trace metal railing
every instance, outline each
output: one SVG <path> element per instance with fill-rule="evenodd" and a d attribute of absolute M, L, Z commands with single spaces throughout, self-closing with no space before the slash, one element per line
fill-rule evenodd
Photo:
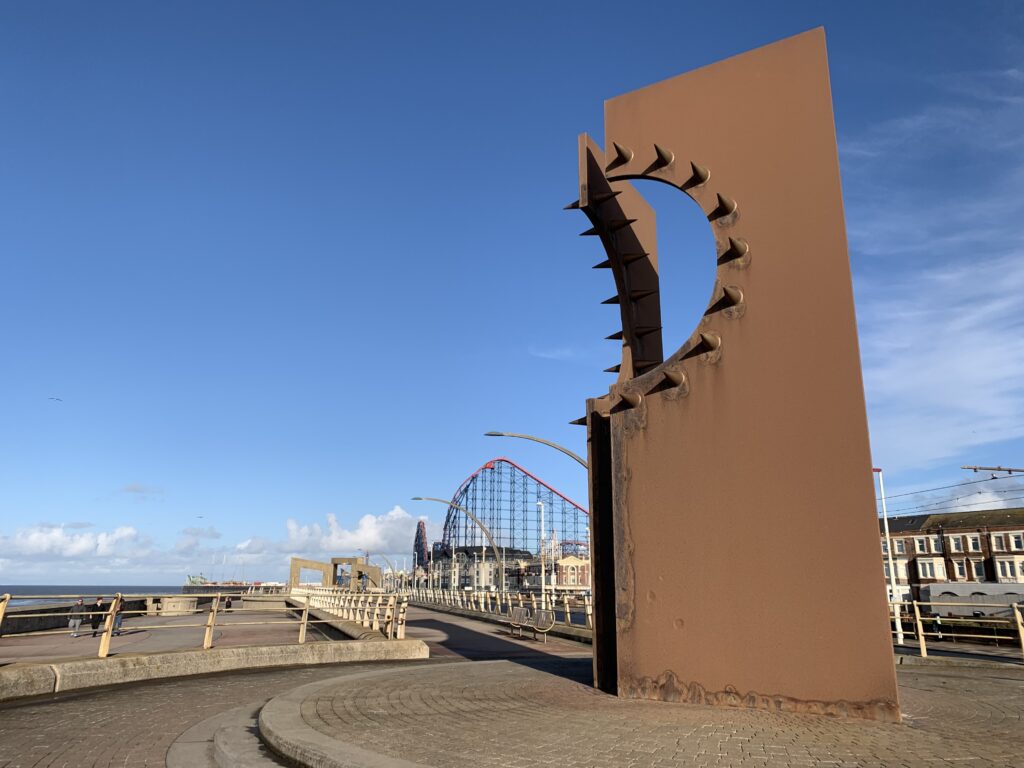
<path fill-rule="evenodd" d="M 307 608 L 312 608 L 335 616 L 342 620 L 355 622 L 368 629 L 382 632 L 387 639 L 404 639 L 408 602 L 407 596 L 397 593 L 374 593 L 345 591 L 339 588 L 327 587 L 294 587 L 289 594 L 296 600 L 304 600 Z"/>
<path fill-rule="evenodd" d="M 947 643 L 954 645 L 965 641 L 969 644 L 1017 647 L 1024 659 L 1024 621 L 1020 604 L 959 602 L 951 601 L 894 601 L 889 603 L 892 634 L 898 645 L 908 634 L 918 645 L 920 656 L 928 658 L 928 643 L 943 642 L 943 651 L 948 649 Z"/>
<path fill-rule="evenodd" d="M 339 618 L 358 617 L 352 619 L 390 639 L 403 639 L 408 599 L 398 594 L 349 593 L 330 588 L 295 588 L 289 592 L 271 596 L 237 593 L 126 595 L 117 593 L 97 612 L 95 604 L 65 606 L 42 605 L 38 611 L 30 605 L 24 610 L 11 610 L 11 602 L 77 600 L 85 595 L 0 595 L 0 623 L 40 619 L 59 622 L 58 626 L 21 632 L 7 632 L 7 637 L 56 636 L 68 635 L 71 618 L 80 617 L 83 625 L 89 625 L 96 616 L 103 629 L 96 628 L 100 638 L 97 656 L 104 659 L 109 655 L 111 638 L 122 631 L 157 631 L 203 628 L 202 649 L 214 648 L 214 630 L 247 626 L 297 625 L 297 643 L 305 644 L 309 627 L 336 623 L 336 618 L 310 617 L 310 608 Z M 206 613 L 206 620 L 198 623 L 133 623 L 122 628 L 123 619 L 155 614 L 166 616 L 196 616 Z M 146 608 L 126 608 L 126 600 L 132 605 L 145 600 Z M 338 613 L 339 609 L 347 610 L 348 606 L 359 606 L 348 613 Z M 259 606 L 262 601 L 285 604 Z M 228 599 L 238 602 L 229 606 Z"/>
<path fill-rule="evenodd" d="M 917 645 L 920 655 L 927 658 L 929 644 L 942 643 L 942 651 L 957 650 L 973 653 L 985 653 L 988 647 L 1018 649 L 1024 659 L 1024 628 L 1021 605 L 936 601 L 890 602 L 890 622 L 895 645 L 903 644 L 905 636 Z M 532 613 L 545 608 L 536 593 L 502 594 L 459 590 L 413 589 L 409 597 L 417 603 L 505 617 L 509 616 L 513 608 L 530 607 Z M 555 611 L 557 624 L 593 631 L 593 613 L 592 598 L 588 595 L 547 595 L 547 609 Z M 950 646 L 960 644 L 960 648 Z"/>
<path fill-rule="evenodd" d="M 540 596 L 535 593 L 520 593 L 476 592 L 464 590 L 411 589 L 410 598 L 421 603 L 450 607 L 492 615 L 508 616 L 514 607 L 529 607 L 534 614 L 538 609 L 554 611 L 557 623 L 563 626 L 593 630 L 593 608 L 591 595 L 577 595 L 566 593 Z"/>

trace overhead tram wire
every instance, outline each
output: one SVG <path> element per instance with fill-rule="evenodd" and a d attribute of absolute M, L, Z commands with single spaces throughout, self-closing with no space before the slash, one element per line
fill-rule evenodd
<path fill-rule="evenodd" d="M 930 502 L 926 502 L 916 505 L 890 510 L 890 512 L 903 512 L 915 510 L 927 511 L 931 507 L 937 507 L 948 506 L 962 499 L 969 499 L 974 495 L 984 493 L 1000 494 L 1020 491 L 1024 486 L 1011 487 L 1013 488 L 990 490 L 992 491 L 977 491 L 973 493 L 938 500 Z"/>
<path fill-rule="evenodd" d="M 1008 479 L 1020 479 L 1021 476 L 1011 475 L 1000 477 L 995 477 L 978 480 L 968 481 L 950 485 L 916 490 L 898 494 L 886 495 L 886 500 L 931 492 L 931 491 L 942 490 L 970 485 L 981 483 L 992 482 Z M 881 497 L 876 497 L 875 501 L 881 501 Z"/>
<path fill-rule="evenodd" d="M 927 510 L 919 514 L 935 514 L 945 512 L 959 512 L 961 508 L 986 504 L 990 504 L 993 502 L 976 502 L 968 504 L 959 504 L 949 507 L 932 510 Z M 1024 499 L 1024 496 L 1018 496 L 999 500 L 1002 502 L 1018 500 Z M 909 514 L 895 515 L 890 511 L 890 517 L 905 517 L 912 516 L 913 513 Z M 1000 511 L 1013 508 L 998 508 L 990 511 Z"/>
<path fill-rule="evenodd" d="M 981 490 L 976 490 L 972 493 L 959 496 L 948 497 L 945 499 L 937 499 L 931 502 L 923 502 L 920 504 L 914 504 L 908 507 L 898 507 L 894 510 L 889 511 L 904 512 L 914 509 L 919 509 L 926 510 L 930 507 L 945 507 L 950 505 L 963 499 L 969 499 L 980 494 L 1013 494 L 1024 488 L 1024 485 L 1015 485 L 1014 487 L 1006 488 L 997 488 Z M 890 497 L 886 497 L 887 502 Z"/>

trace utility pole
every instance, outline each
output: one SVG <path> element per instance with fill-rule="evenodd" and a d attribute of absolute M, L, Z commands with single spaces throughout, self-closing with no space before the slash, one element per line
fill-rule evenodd
<path fill-rule="evenodd" d="M 1005 472 L 1012 476 L 1015 473 L 1024 473 L 1024 468 L 1010 468 L 999 466 L 994 467 L 984 466 L 962 466 L 961 469 L 967 470 L 971 470 L 975 472 L 983 471 L 996 472 Z"/>
<path fill-rule="evenodd" d="M 895 621 L 896 638 L 897 644 L 902 645 L 904 640 L 903 635 L 901 611 L 897 602 L 896 587 L 896 575 L 886 505 L 886 497 L 884 487 L 883 471 L 879 468 L 873 468 L 872 472 L 878 474 L 883 517 L 884 531 L 888 563 L 890 600 L 892 604 Z"/>

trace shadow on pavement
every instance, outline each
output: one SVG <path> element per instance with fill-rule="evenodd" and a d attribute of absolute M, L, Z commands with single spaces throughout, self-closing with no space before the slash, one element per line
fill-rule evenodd
<path fill-rule="evenodd" d="M 545 650 L 546 644 L 538 640 L 534 649 L 501 637 L 504 631 L 496 626 L 492 630 L 490 625 L 481 625 L 487 629 L 475 630 L 462 625 L 431 619 L 410 619 L 407 627 L 442 633 L 446 638 L 442 640 L 426 640 L 429 644 L 440 646 L 455 655 L 471 660 L 505 660 L 588 685 L 592 684 L 592 662 L 590 657 L 575 658 L 562 656 Z"/>

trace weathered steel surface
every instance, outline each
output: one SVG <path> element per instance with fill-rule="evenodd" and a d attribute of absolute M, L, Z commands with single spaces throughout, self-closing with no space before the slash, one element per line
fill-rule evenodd
<path fill-rule="evenodd" d="M 607 101 L 605 152 L 584 136 L 580 143 L 580 201 L 606 250 L 622 318 L 622 360 L 609 395 L 587 401 L 595 578 L 595 674 L 599 687 L 628 696 L 897 720 L 899 711 L 874 508 L 870 457 L 823 31 L 818 29 Z M 693 334 L 677 352 L 661 348 L 659 289 L 652 213 L 633 188 L 631 180 L 645 178 L 672 184 L 703 208 L 716 239 L 717 277 L 706 313 Z"/>

